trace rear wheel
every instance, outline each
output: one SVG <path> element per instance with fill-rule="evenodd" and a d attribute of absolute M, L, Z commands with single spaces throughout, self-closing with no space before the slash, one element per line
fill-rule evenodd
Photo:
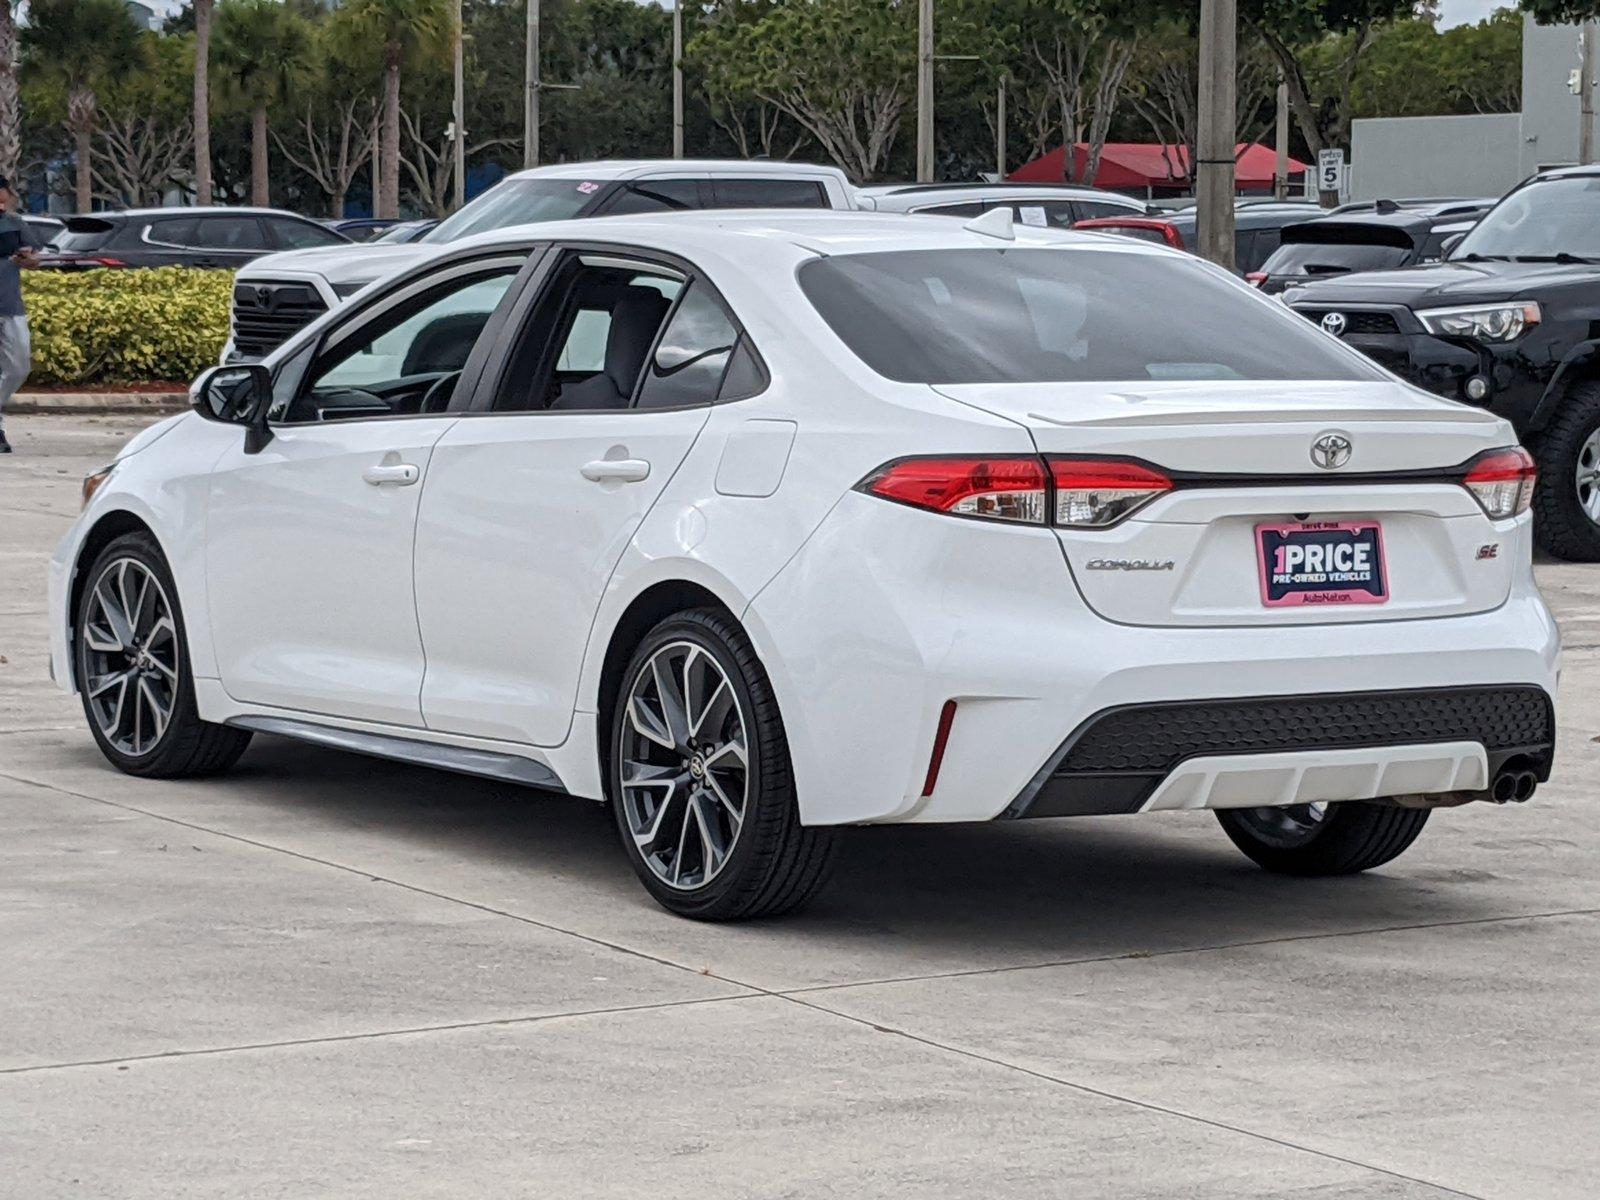
<path fill-rule="evenodd" d="M 125 773 L 147 777 L 172 778 L 212 773 L 231 767 L 251 740 L 249 732 L 201 721 L 196 710 L 185 629 L 173 579 L 158 545 L 148 533 L 131 533 L 109 543 L 89 568 L 74 627 L 74 672 L 91 732 L 106 758 Z"/>
<path fill-rule="evenodd" d="M 1260 866 L 1279 873 L 1307 876 L 1341 875 L 1364 871 L 1391 861 L 1412 844 L 1427 821 L 1429 810 L 1353 801 L 1337 803 L 1219 810 L 1216 814 L 1225 832 L 1237 847 Z"/>
<path fill-rule="evenodd" d="M 770 684 L 745 634 L 731 617 L 714 609 L 697 609 L 663 620 L 641 642 L 622 678 L 612 722 L 609 792 L 624 848 L 641 881 L 659 904 L 678 915 L 707 920 L 732 920 L 779 914 L 803 906 L 823 884 L 833 859 L 834 831 L 800 825 L 786 739 Z"/>
<path fill-rule="evenodd" d="M 1600 561 L 1600 381 L 1592 380 L 1576 384 L 1567 391 L 1549 425 L 1531 444 L 1539 469 L 1534 499 L 1537 540 L 1548 553 L 1565 560 L 1591 562 Z"/>

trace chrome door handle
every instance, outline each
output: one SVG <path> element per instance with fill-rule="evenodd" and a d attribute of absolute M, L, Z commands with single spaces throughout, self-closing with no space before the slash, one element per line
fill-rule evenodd
<path fill-rule="evenodd" d="M 596 482 L 614 481 L 627 482 L 640 482 L 648 478 L 650 471 L 650 462 L 638 459 L 605 459 L 592 461 L 579 469 L 585 479 Z"/>
<path fill-rule="evenodd" d="M 408 486 L 417 483 L 420 477 L 420 469 L 413 464 L 399 463 L 383 463 L 366 468 L 363 472 L 362 477 L 366 483 L 375 486 L 389 485 Z"/>

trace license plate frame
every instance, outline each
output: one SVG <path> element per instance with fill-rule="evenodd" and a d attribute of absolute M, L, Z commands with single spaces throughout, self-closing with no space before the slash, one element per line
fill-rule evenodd
<path fill-rule="evenodd" d="M 1359 520 L 1267 522 L 1255 526 L 1256 562 L 1260 596 L 1264 608 L 1336 607 L 1383 604 L 1390 600 L 1390 582 L 1381 521 L 1374 519 Z"/>

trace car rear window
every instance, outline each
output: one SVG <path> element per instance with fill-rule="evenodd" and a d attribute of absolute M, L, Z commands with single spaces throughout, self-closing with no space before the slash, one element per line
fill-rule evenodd
<path fill-rule="evenodd" d="M 1270 275 L 1313 275 L 1387 269 L 1406 265 L 1412 254 L 1410 249 L 1388 245 L 1342 243 L 1334 244 L 1293 243 L 1280 246 L 1266 261 L 1261 270 Z"/>
<path fill-rule="evenodd" d="M 1114 248 L 1063 247 L 888 252 L 820 258 L 801 267 L 798 282 L 814 307 L 849 349 L 878 374 L 903 382 L 939 384 L 1170 380 L 1373 380 L 1383 375 L 1288 310 L 1229 280 L 1197 260 Z"/>
<path fill-rule="evenodd" d="M 66 229 L 55 237 L 54 245 L 61 253 L 87 253 L 95 251 L 104 246 L 115 230 L 115 224 L 104 221 L 80 218 L 68 222 Z"/>

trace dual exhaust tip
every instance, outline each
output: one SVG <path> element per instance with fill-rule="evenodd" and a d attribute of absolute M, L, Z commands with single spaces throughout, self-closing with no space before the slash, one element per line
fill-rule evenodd
<path fill-rule="evenodd" d="M 1501 770 L 1494 779 L 1490 789 L 1490 796 L 1495 803 L 1524 802 L 1532 797 L 1536 789 L 1538 781 L 1536 775 L 1532 770 L 1508 768 Z"/>

